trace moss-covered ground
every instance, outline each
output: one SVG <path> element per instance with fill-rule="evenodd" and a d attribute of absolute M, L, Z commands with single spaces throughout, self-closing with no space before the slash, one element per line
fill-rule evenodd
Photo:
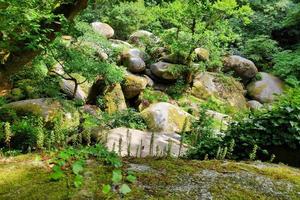
<path fill-rule="evenodd" d="M 199 161 L 147 158 L 149 159 L 125 159 L 123 169 L 133 171 L 137 178 L 137 182 L 129 185 L 133 191 L 123 198 L 136 200 L 143 199 L 217 199 L 243 199 L 247 200 L 268 199 L 292 199 L 296 200 L 300 199 L 300 170 L 283 165 L 279 165 L 257 162 L 205 161 Z M 71 186 L 72 178 L 54 182 L 49 180 L 50 167 L 47 156 L 42 156 L 34 154 L 29 154 L 10 158 L 0 158 L 0 199 L 15 200 L 40 200 L 47 199 L 51 200 L 62 199 L 122 199 L 117 195 L 105 196 L 102 192 L 102 185 L 110 183 L 112 168 L 90 159 L 84 173 L 84 183 L 82 187 L 77 189 Z"/>

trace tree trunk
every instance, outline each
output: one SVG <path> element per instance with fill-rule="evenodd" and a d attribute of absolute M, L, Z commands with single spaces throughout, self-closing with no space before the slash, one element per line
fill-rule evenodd
<path fill-rule="evenodd" d="M 0 97 L 1 95 L 1 88 L 8 88 L 7 85 L 9 85 L 9 77 L 19 71 L 28 63 L 32 61 L 35 57 L 41 53 L 41 50 L 24 50 L 25 45 L 25 41 L 21 41 L 16 45 L 19 47 L 18 50 L 11 52 L 7 62 L 0 64 Z M 78 13 L 87 7 L 88 0 L 75 0 L 71 3 L 63 4 L 52 12 L 55 14 L 58 15 L 63 14 L 68 20 L 72 20 Z M 41 27 L 51 28 L 53 31 L 48 34 L 47 37 L 49 39 L 49 43 L 55 39 L 55 33 L 61 31 L 61 26 L 58 22 L 54 22 L 50 24 L 43 24 L 41 21 Z"/>

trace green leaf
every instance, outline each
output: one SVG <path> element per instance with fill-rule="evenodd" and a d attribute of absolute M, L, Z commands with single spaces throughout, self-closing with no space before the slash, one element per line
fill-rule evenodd
<path fill-rule="evenodd" d="M 82 185 L 83 181 L 83 177 L 81 175 L 77 175 L 75 176 L 74 185 L 77 189 L 78 188 Z"/>
<path fill-rule="evenodd" d="M 115 170 L 113 171 L 112 182 L 115 184 L 117 184 L 121 182 L 122 180 L 122 174 L 121 170 Z"/>
<path fill-rule="evenodd" d="M 108 194 L 111 190 L 111 186 L 107 184 L 105 185 L 103 185 L 102 191 L 104 194 Z"/>
<path fill-rule="evenodd" d="M 59 158 L 60 158 L 64 160 L 68 160 L 70 158 L 70 154 L 68 152 L 64 151 L 62 151 L 61 153 L 60 151 Z"/>
<path fill-rule="evenodd" d="M 127 184 L 122 184 L 122 186 L 120 188 L 120 192 L 124 195 L 125 195 L 131 192 L 131 190 Z"/>
<path fill-rule="evenodd" d="M 83 171 L 83 163 L 84 165 L 83 161 L 79 160 L 81 161 L 75 161 L 77 162 L 73 163 L 72 168 L 73 173 L 77 175 L 81 172 Z"/>
<path fill-rule="evenodd" d="M 132 183 L 134 183 L 135 182 L 137 178 L 136 177 L 132 175 L 128 175 L 126 178 L 126 180 Z"/>
<path fill-rule="evenodd" d="M 53 172 L 50 176 L 50 179 L 56 181 L 60 180 L 64 175 L 64 173 L 59 166 L 55 166 L 52 168 Z"/>

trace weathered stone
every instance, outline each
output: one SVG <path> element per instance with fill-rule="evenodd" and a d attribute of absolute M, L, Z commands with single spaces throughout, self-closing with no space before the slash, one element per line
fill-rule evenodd
<path fill-rule="evenodd" d="M 35 99 L 19 101 L 7 104 L 1 108 L 7 108 L 15 110 L 17 113 L 24 114 L 32 114 L 43 117 L 46 122 L 54 122 L 55 118 L 59 117 L 62 120 L 60 126 L 67 129 L 70 128 L 74 128 L 78 126 L 79 124 L 79 112 L 73 107 L 71 105 L 69 101 L 60 101 L 52 99 L 43 98 L 41 99 Z M 65 106 L 68 104 L 70 106 Z"/>
<path fill-rule="evenodd" d="M 110 130 L 106 133 L 107 135 L 107 139 L 106 143 L 109 150 L 113 150 L 117 153 L 121 153 L 121 156 L 136 156 L 140 157 L 153 156 L 158 157 L 167 155 L 167 151 L 169 144 L 171 147 L 170 152 L 170 156 L 178 157 L 180 145 L 180 140 L 181 136 L 177 134 L 173 133 L 166 134 L 164 133 L 155 133 L 142 131 L 133 129 L 123 128 L 118 128 Z M 184 155 L 187 149 L 187 145 L 183 144 L 180 155 Z M 121 140 L 122 142 L 121 146 L 118 145 Z M 156 151 L 159 150 L 159 152 Z"/>
<path fill-rule="evenodd" d="M 142 76 L 145 77 L 147 80 L 147 86 L 152 87 L 154 86 L 154 82 L 149 76 L 145 75 Z"/>
<path fill-rule="evenodd" d="M 205 73 L 198 74 L 195 78 L 193 82 L 192 93 L 195 97 L 205 100 L 212 98 L 216 98 L 224 102 L 229 104 L 229 105 L 238 109 L 246 109 L 247 106 L 245 97 L 244 96 L 244 90 L 242 85 L 231 77 L 227 77 L 221 74 L 205 72 Z"/>
<path fill-rule="evenodd" d="M 189 130 L 190 125 L 190 121 L 193 117 L 191 115 L 184 111 L 180 108 L 169 103 L 161 102 L 162 103 L 157 103 L 152 105 L 148 108 L 144 110 L 141 114 L 148 126 L 151 131 L 173 132 L 181 132 L 183 129 L 185 124 L 186 131 L 187 130 Z"/>
<path fill-rule="evenodd" d="M 112 38 L 114 36 L 114 32 L 113 28 L 109 25 L 105 23 L 98 22 L 94 22 L 91 24 L 94 31 L 99 34 L 107 38 Z"/>
<path fill-rule="evenodd" d="M 125 76 L 125 81 L 123 85 L 122 83 L 122 89 L 124 93 L 124 95 L 126 99 L 130 99 L 135 97 L 139 95 L 146 87 L 148 83 L 148 80 L 144 77 L 136 75 L 129 73 L 128 72 Z"/>
<path fill-rule="evenodd" d="M 258 110 L 262 108 L 263 106 L 264 105 L 259 102 L 255 100 L 252 100 L 247 102 L 250 109 L 253 110 Z"/>
<path fill-rule="evenodd" d="M 208 50 L 204 48 L 196 48 L 195 51 L 196 54 L 198 59 L 202 61 L 208 61 L 209 59 L 209 57 L 210 55 Z"/>
<path fill-rule="evenodd" d="M 234 55 L 233 56 L 229 56 L 224 58 L 224 67 L 225 71 L 228 71 L 233 70 L 237 76 L 238 76 L 243 79 L 244 82 L 246 82 L 250 80 L 255 77 L 258 72 L 258 70 L 254 63 L 251 61 L 240 56 Z"/>
<path fill-rule="evenodd" d="M 72 98 L 74 97 L 75 99 L 80 100 L 85 102 L 86 98 L 87 98 L 87 94 L 83 91 L 80 85 L 77 86 L 77 88 L 76 93 L 75 90 L 75 83 L 74 81 L 62 79 L 60 82 L 60 86 L 62 91 L 68 96 Z M 75 92 L 75 96 L 74 93 L 74 91 Z"/>
<path fill-rule="evenodd" d="M 121 40 L 113 39 L 109 39 L 109 40 L 112 44 L 113 47 L 118 48 L 125 49 L 129 49 L 133 48 L 133 46 L 127 42 Z"/>
<path fill-rule="evenodd" d="M 121 111 L 127 109 L 127 107 L 124 95 L 121 87 L 120 84 L 116 84 L 116 85 L 107 88 L 104 93 L 104 98 L 106 106 L 106 111 L 110 114 L 115 113 L 113 112 Z"/>
<path fill-rule="evenodd" d="M 160 61 L 160 62 L 152 64 L 150 67 L 151 71 L 156 77 L 161 78 L 167 80 L 176 80 L 178 78 L 178 74 L 177 76 L 171 73 L 170 70 L 174 65 L 169 63 L 163 62 Z"/>
<path fill-rule="evenodd" d="M 262 72 L 261 71 L 257 77 L 261 79 L 252 81 L 248 86 L 247 84 L 247 89 L 249 96 L 258 101 L 261 103 L 268 103 L 273 102 L 277 94 L 278 95 L 279 95 L 283 93 L 284 85 L 282 81 L 278 78 L 270 74 Z"/>
<path fill-rule="evenodd" d="M 138 49 L 127 49 L 129 50 L 125 50 L 122 54 L 121 57 L 123 65 L 131 72 L 134 73 L 139 73 L 144 71 L 146 67 L 146 65 L 143 59 L 144 55 L 144 53 Z"/>

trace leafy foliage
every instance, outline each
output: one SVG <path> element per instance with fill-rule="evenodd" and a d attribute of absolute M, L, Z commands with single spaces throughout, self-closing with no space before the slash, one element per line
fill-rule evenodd
<path fill-rule="evenodd" d="M 298 50 L 293 51 L 287 50 L 279 53 L 275 56 L 274 60 L 275 64 L 272 70 L 275 74 L 282 78 L 286 80 L 286 82 L 293 86 L 295 86 L 299 85 L 300 77 L 300 48 L 296 49 Z"/>
<path fill-rule="evenodd" d="M 271 63 L 275 55 L 279 52 L 279 48 L 277 42 L 264 35 L 260 35 L 262 36 L 256 36 L 255 38 L 247 40 L 243 49 L 243 53 L 245 57 L 251 60 L 260 68 L 267 69 L 271 67 L 272 63 Z"/>
<path fill-rule="evenodd" d="M 246 159 L 251 152 L 254 146 L 257 145 L 257 151 L 260 156 L 271 156 L 271 152 L 267 152 L 270 147 L 282 146 L 286 148 L 295 149 L 299 148 L 300 144 L 300 125 L 299 121 L 300 105 L 300 93 L 299 89 L 292 89 L 275 104 L 271 110 L 265 110 L 253 113 L 247 119 L 243 119 L 238 122 L 232 124 L 225 138 L 225 142 L 234 139 L 236 143 L 236 147 L 233 153 L 235 158 L 242 159 Z"/>
<path fill-rule="evenodd" d="M 113 114 L 109 115 L 108 113 L 105 113 L 101 116 L 103 117 L 102 126 L 112 128 L 125 127 L 135 129 L 144 130 L 148 127 L 147 126 L 144 120 L 138 112 L 137 112 L 133 109 L 128 109 L 126 110 L 117 112 Z"/>

